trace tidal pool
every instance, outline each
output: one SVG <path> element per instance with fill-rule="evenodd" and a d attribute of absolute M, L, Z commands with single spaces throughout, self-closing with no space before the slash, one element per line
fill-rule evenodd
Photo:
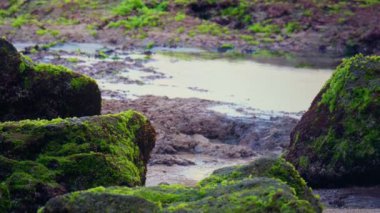
<path fill-rule="evenodd" d="M 216 59 L 212 60 L 196 59 L 187 60 L 159 54 L 152 54 L 151 59 L 146 62 L 145 66 L 152 67 L 156 71 L 164 74 L 165 78 L 153 79 L 149 80 L 146 75 L 143 75 L 141 70 L 133 69 L 124 71 L 121 75 L 126 76 L 134 76 L 134 80 L 140 80 L 145 84 L 128 84 L 109 82 L 102 80 L 100 82 L 101 87 L 106 90 L 123 91 L 131 98 L 146 95 L 166 96 L 170 98 L 199 98 L 208 100 L 226 102 L 241 106 L 246 107 L 269 111 L 297 112 L 307 110 L 314 98 L 332 74 L 332 70 L 323 69 L 298 68 L 259 63 L 251 60 L 238 60 Z M 141 79 L 136 79 L 136 76 L 141 76 Z"/>
<path fill-rule="evenodd" d="M 222 113 L 234 115 L 238 114 L 234 108 L 242 107 L 246 109 L 252 109 L 273 112 L 298 112 L 307 110 L 314 98 L 332 74 L 332 70 L 328 69 L 302 68 L 275 65 L 266 63 L 260 63 L 253 60 L 230 60 L 225 58 L 209 59 L 194 56 L 187 58 L 164 54 L 159 54 L 160 51 L 185 54 L 200 53 L 205 53 L 204 50 L 193 48 L 179 48 L 175 49 L 161 48 L 153 49 L 153 54 L 147 58 L 145 54 L 136 54 L 136 52 L 124 51 L 118 48 L 89 43 L 66 43 L 59 46 L 53 47 L 48 51 L 62 51 L 60 58 L 70 58 L 75 57 L 84 62 L 77 65 L 91 67 L 103 63 L 109 63 L 116 61 L 125 63 L 125 68 L 100 76 L 93 76 L 97 81 L 101 90 L 116 93 L 118 98 L 134 99 L 145 95 L 166 96 L 170 98 L 198 98 L 232 104 L 229 112 L 223 109 Z M 108 59 L 95 58 L 95 53 L 103 50 L 112 52 Z M 32 44 L 29 43 L 20 43 L 15 46 L 20 50 Z M 48 56 L 44 62 L 48 62 L 53 59 Z M 116 98 L 104 95 L 103 98 Z M 128 79 L 131 81 L 127 82 L 120 79 Z M 212 109 L 218 111 L 219 107 Z"/>

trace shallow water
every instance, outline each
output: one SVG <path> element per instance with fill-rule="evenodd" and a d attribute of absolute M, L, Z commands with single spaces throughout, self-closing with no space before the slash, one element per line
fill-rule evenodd
<path fill-rule="evenodd" d="M 126 68 L 111 73 L 107 76 L 95 77 L 103 91 L 117 92 L 119 98 L 137 98 L 145 95 L 166 96 L 170 98 L 197 98 L 234 104 L 228 110 L 224 109 L 221 112 L 235 116 L 241 115 L 235 108 L 240 107 L 269 111 L 297 112 L 307 110 L 313 99 L 331 75 L 333 70 L 325 69 L 299 68 L 261 63 L 251 60 L 229 60 L 224 58 L 214 59 L 204 59 L 191 56 L 191 60 L 178 58 L 164 54 L 154 53 L 148 60 L 145 55 L 123 51 L 114 47 L 106 47 L 100 44 L 84 43 L 66 43 L 49 49 L 52 51 L 64 51 L 68 54 L 61 53 L 61 58 L 70 58 L 75 57 L 82 61 L 79 65 L 91 67 L 99 63 L 117 61 L 125 62 Z M 153 52 L 162 51 L 166 52 L 171 51 L 185 53 L 203 52 L 201 49 L 189 48 L 170 49 L 166 48 L 155 48 Z M 94 58 L 97 50 L 109 50 L 113 51 L 108 59 Z M 17 43 L 16 47 L 20 50 L 31 44 Z M 139 60 L 142 65 L 138 67 L 132 64 Z M 131 80 L 136 83 L 126 83 L 122 78 Z M 44 62 L 48 62 L 53 58 L 46 57 Z M 115 98 L 104 95 L 103 98 Z M 153 68 L 147 71 L 146 67 Z M 216 111 L 221 109 L 215 107 Z"/>
<path fill-rule="evenodd" d="M 60 51 L 75 52 L 79 51 L 85 53 L 91 54 L 95 54 L 97 50 L 99 50 L 103 48 L 104 46 L 100 44 L 96 43 L 79 43 L 70 42 L 59 45 L 55 46 L 49 49 L 52 51 Z"/>
<path fill-rule="evenodd" d="M 152 67 L 157 71 L 163 73 L 167 78 L 156 79 L 148 82 L 144 79 L 139 79 L 146 83 L 143 85 L 127 85 L 102 81 L 101 86 L 105 89 L 127 91 L 129 95 L 139 96 L 146 95 L 167 96 L 170 98 L 189 98 L 193 97 L 210 100 L 227 102 L 242 106 L 265 110 L 296 112 L 307 110 L 313 99 L 333 72 L 325 69 L 313 69 L 286 67 L 259 63 L 254 61 L 246 60 L 231 61 L 226 59 L 205 60 L 201 59 L 187 60 L 181 60 L 166 55 L 154 54 L 146 65 Z M 137 70 L 128 70 L 129 74 L 136 76 L 134 72 L 142 72 Z"/>
<path fill-rule="evenodd" d="M 226 167 L 247 164 L 255 158 L 237 159 L 219 159 L 212 157 L 204 155 L 190 154 L 182 154 L 181 157 L 183 157 L 194 162 L 196 165 L 185 166 L 175 165 L 171 166 L 161 165 L 148 166 L 148 169 L 146 182 L 146 186 L 154 186 L 158 185 L 162 183 L 175 184 L 183 184 L 187 186 L 195 186 L 198 182 L 211 175 L 213 171 L 222 168 Z"/>

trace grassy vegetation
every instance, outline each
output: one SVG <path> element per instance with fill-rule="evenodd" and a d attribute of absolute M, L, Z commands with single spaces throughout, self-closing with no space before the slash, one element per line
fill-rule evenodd
<path fill-rule="evenodd" d="M 133 0 L 124 0 L 115 5 L 111 4 L 109 8 L 110 13 L 118 16 L 117 20 L 112 20 L 107 26 L 111 28 L 123 28 L 128 31 L 146 27 L 153 27 L 162 26 L 163 15 L 164 16 L 174 12 L 174 20 L 177 22 L 181 22 L 186 19 L 187 16 L 185 8 L 174 11 L 169 11 L 169 5 L 174 5 L 185 6 L 195 2 L 196 1 L 191 1 L 177 0 L 173 2 L 167 0 L 159 1 Z M 259 23 L 253 23 L 249 14 L 249 9 L 252 5 L 247 1 L 241 0 L 237 7 L 229 7 L 220 11 L 223 16 L 232 17 L 239 19 L 243 19 L 243 22 L 247 24 L 251 24 L 253 25 L 247 28 L 256 33 L 261 32 L 268 34 L 279 32 L 278 26 L 271 24 L 262 25 Z M 77 1 L 55 0 L 50 3 L 43 1 L 38 1 L 33 4 L 41 6 L 47 10 L 53 6 L 56 7 L 65 7 L 68 5 L 74 5 L 80 8 L 97 8 L 101 5 L 100 1 Z M 215 23 L 205 21 L 198 26 L 195 26 L 196 30 L 192 31 L 189 35 L 194 36 L 198 34 L 209 34 L 215 36 L 220 36 L 229 31 Z M 38 21 L 44 24 L 65 25 L 76 25 L 80 23 L 80 21 L 61 16 L 54 19 L 42 20 L 37 17 Z M 28 15 L 20 15 L 12 21 L 12 26 L 18 28 L 29 23 L 32 18 Z M 8 10 L 2 10 L 0 13 L 0 17 L 10 17 L 18 11 L 16 9 L 18 5 L 22 4 L 22 1 L 15 1 Z M 90 35 L 95 36 L 98 34 L 91 23 L 88 28 Z M 36 32 L 37 35 L 43 35 L 57 32 L 48 32 L 48 30 L 41 29 Z M 292 25 L 288 31 L 293 31 Z"/>
<path fill-rule="evenodd" d="M 86 27 L 86 28 L 91 36 L 96 37 L 98 32 L 97 31 L 97 25 L 95 24 L 88 24 Z"/>
<path fill-rule="evenodd" d="M 16 28 L 19 28 L 26 24 L 30 21 L 30 16 L 28 15 L 21 15 L 19 16 L 13 20 L 12 19 L 12 23 L 11 25 Z"/>
<path fill-rule="evenodd" d="M 118 6 L 113 9 L 114 14 L 122 17 L 121 19 L 115 22 L 112 22 L 107 26 L 112 27 L 122 27 L 128 30 L 132 30 L 144 27 L 156 27 L 161 24 L 160 19 L 162 15 L 164 15 L 168 5 L 168 1 L 156 2 L 152 3 L 152 5 L 146 5 L 144 0 L 123 0 Z"/>
<path fill-rule="evenodd" d="M 174 19 L 175 19 L 175 21 L 179 22 L 184 20 L 186 18 L 186 14 L 182 12 L 178 12 L 180 13 L 177 13 Z"/>
<path fill-rule="evenodd" d="M 36 29 L 36 34 L 40 36 L 46 35 L 50 35 L 54 37 L 58 37 L 60 35 L 60 31 L 59 30 L 43 29 L 38 29 L 37 31 Z"/>
<path fill-rule="evenodd" d="M 126 37 L 143 40 L 145 39 L 152 40 L 151 36 L 161 33 L 169 36 L 159 43 L 165 42 L 165 45 L 175 45 L 179 43 L 185 43 L 207 39 L 207 36 L 217 37 L 220 42 L 212 42 L 216 47 L 225 43 L 233 43 L 237 48 L 241 44 L 251 46 L 270 47 L 291 37 L 295 34 L 305 30 L 315 31 L 318 24 L 328 30 L 335 29 L 328 24 L 346 26 L 350 26 L 352 21 L 360 9 L 374 7 L 379 4 L 379 0 L 356 0 L 352 1 L 342 0 L 336 1 L 326 0 L 316 1 L 312 0 L 291 2 L 283 0 L 254 0 L 221 1 L 211 0 L 204 1 L 198 0 L 122 0 L 118 1 L 88 0 L 55 0 L 51 1 L 39 0 L 27 2 L 23 0 L 12 0 L 10 7 L 0 10 L 0 23 L 12 26 L 15 30 L 9 30 L 8 36 L 12 36 L 22 27 L 26 25 L 36 25 L 39 29 L 34 33 L 38 36 L 51 35 L 50 39 L 66 37 L 64 33 L 57 34 L 61 27 L 68 28 L 77 24 L 76 29 L 83 30 L 92 37 L 98 39 L 104 36 L 102 30 L 122 29 Z M 346 41 L 341 42 L 350 50 L 350 43 L 358 44 L 360 37 L 353 32 L 345 36 Z M 334 45 L 338 42 L 331 37 L 330 45 Z M 63 11 L 58 18 L 56 11 Z M 78 17 L 79 12 L 87 15 Z M 140 45 L 145 45 L 146 41 L 141 41 Z M 358 28 L 357 32 L 365 32 Z M 323 33 L 323 29 L 317 33 Z"/>
<path fill-rule="evenodd" d="M 296 32 L 301 29 L 301 25 L 299 23 L 295 22 L 289 22 L 285 25 L 285 29 L 286 33 L 290 33 L 288 34 Z"/>
<path fill-rule="evenodd" d="M 216 36 L 220 36 L 228 34 L 230 34 L 229 30 L 228 29 L 214 23 L 207 22 L 203 22 L 203 23 L 197 26 L 195 31 L 192 31 L 200 34 L 206 34 Z"/>
<path fill-rule="evenodd" d="M 247 29 L 255 33 L 264 33 L 268 35 L 280 33 L 281 30 L 280 30 L 279 26 L 272 24 L 264 25 L 260 23 L 256 23 L 252 25 Z"/>

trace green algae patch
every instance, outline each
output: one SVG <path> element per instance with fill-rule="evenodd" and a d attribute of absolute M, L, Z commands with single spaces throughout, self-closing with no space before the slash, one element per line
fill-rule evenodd
<path fill-rule="evenodd" d="M 136 186 L 145 184 L 146 165 L 155 142 L 155 133 L 148 120 L 138 112 L 128 111 L 119 114 L 77 118 L 46 120 L 25 120 L 17 122 L 8 122 L 0 123 L 0 203 L 6 211 L 35 211 L 51 198 L 69 192 L 87 189 L 99 186 Z"/>
<path fill-rule="evenodd" d="M 97 83 L 92 79 L 86 76 L 74 72 L 66 67 L 49 64 L 36 64 L 29 58 L 18 53 L 16 49 L 6 40 L 0 39 L 0 71 L 0 121 L 11 121 L 27 119 L 50 119 L 60 117 L 77 117 L 95 115 L 99 115 L 101 110 L 101 95 Z"/>
<path fill-rule="evenodd" d="M 70 83 L 71 87 L 75 90 L 79 90 L 86 87 L 88 85 L 92 84 L 96 83 L 95 80 L 92 79 L 86 76 L 79 76 L 81 77 L 73 78 Z"/>
<path fill-rule="evenodd" d="M 63 73 L 67 73 L 72 74 L 73 72 L 73 71 L 63 66 L 59 65 L 46 64 L 40 63 L 42 64 L 36 64 L 38 65 L 34 66 L 34 71 L 37 72 L 46 72 L 53 75 L 57 75 Z"/>
<path fill-rule="evenodd" d="M 0 187 L 0 212 L 6 212 L 10 207 L 10 202 L 9 191 L 7 187 L 6 188 L 5 184 L 1 184 Z"/>
<path fill-rule="evenodd" d="M 208 178 L 202 181 L 196 187 L 188 187 L 180 185 L 161 185 L 153 187 L 137 187 L 133 188 L 123 187 L 99 187 L 84 191 L 80 191 L 51 199 L 40 211 L 45 213 L 56 212 L 63 208 L 70 212 L 104 212 L 108 211 L 115 212 L 125 209 L 130 209 L 139 212 L 259 212 L 323 212 L 318 199 L 314 196 L 292 165 L 288 163 L 283 159 L 262 158 L 255 161 L 248 165 L 225 168 L 216 171 Z"/>
<path fill-rule="evenodd" d="M 293 131 L 291 137 L 291 144 L 286 158 L 293 163 L 301 174 L 310 184 L 323 187 L 328 186 L 335 186 L 373 184 L 378 184 L 380 179 L 379 162 L 380 156 L 380 56 L 368 56 L 358 55 L 349 59 L 345 59 L 342 64 L 338 66 L 334 74 L 314 100 L 310 108 Z"/>
<path fill-rule="evenodd" d="M 317 209 L 320 208 L 318 199 L 312 194 L 312 190 L 308 187 L 306 183 L 295 169 L 293 165 L 281 158 L 277 159 L 269 158 L 261 158 L 247 165 L 236 167 L 224 168 L 216 171 L 209 177 L 199 183 L 200 186 L 208 187 L 213 186 L 220 184 L 228 185 L 231 179 L 233 183 L 238 180 L 243 180 L 248 178 L 259 177 L 266 177 L 273 178 L 280 181 L 285 183 L 294 190 L 295 193 L 300 199 L 307 200 Z"/>

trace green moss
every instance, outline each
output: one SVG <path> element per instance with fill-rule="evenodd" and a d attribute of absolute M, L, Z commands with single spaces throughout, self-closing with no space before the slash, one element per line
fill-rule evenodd
<path fill-rule="evenodd" d="M 12 0 L 8 2 L 10 3 L 10 4 L 9 8 L 5 9 L 0 9 L 0 17 L 10 17 L 12 16 L 19 11 L 21 6 L 24 2 L 23 0 Z"/>
<path fill-rule="evenodd" d="M 110 56 L 106 54 L 103 50 L 99 50 L 98 52 L 97 50 L 97 55 L 96 56 L 101 59 L 106 59 Z"/>
<path fill-rule="evenodd" d="M 6 211 L 10 208 L 11 202 L 10 200 L 8 187 L 4 184 L 0 184 L 0 212 L 8 212 Z"/>
<path fill-rule="evenodd" d="M 285 31 L 288 33 L 293 33 L 301 29 L 301 27 L 299 23 L 295 22 L 288 22 L 285 26 Z"/>
<path fill-rule="evenodd" d="M 37 29 L 35 33 L 40 36 L 46 35 L 48 34 L 54 37 L 56 37 L 60 35 L 60 31 L 59 30 L 43 29 Z"/>
<path fill-rule="evenodd" d="M 237 6 L 228 7 L 228 8 L 221 10 L 221 14 L 224 16 L 237 19 L 237 20 L 241 20 L 242 22 L 246 24 L 250 23 L 252 18 L 249 14 L 249 2 L 244 0 L 241 0 Z"/>
<path fill-rule="evenodd" d="M 70 83 L 71 87 L 75 90 L 79 90 L 87 86 L 88 85 L 94 84 L 96 82 L 93 79 L 86 76 L 81 76 L 79 77 L 73 78 Z"/>
<path fill-rule="evenodd" d="M 61 205 L 70 210 L 74 210 L 80 208 L 85 211 L 92 210 L 93 203 L 101 203 L 98 207 L 97 211 L 114 210 L 134 198 L 145 200 L 154 205 L 154 211 L 149 205 L 150 211 L 157 212 L 256 212 L 321 212 L 321 208 L 316 198 L 312 196 L 311 190 L 307 188 L 305 184 L 291 165 L 280 159 L 260 159 L 247 166 L 242 166 L 226 168 L 217 171 L 208 178 L 201 182 L 195 187 L 187 187 L 180 185 L 163 185 L 152 187 L 139 187 L 135 188 L 117 187 L 103 188 L 105 187 L 99 187 L 85 191 L 77 192 L 54 199 L 55 201 L 48 202 L 45 208 L 51 211 L 59 209 Z M 109 198 L 117 195 L 120 200 L 110 199 Z M 132 204 L 131 208 L 138 208 L 138 203 Z"/>
<path fill-rule="evenodd" d="M 86 26 L 86 29 L 90 34 L 91 35 L 94 37 L 98 34 L 97 33 L 98 26 L 94 23 L 95 24 L 90 24 Z"/>
<path fill-rule="evenodd" d="M 21 15 L 19 16 L 13 20 L 11 25 L 13 26 L 11 27 L 20 28 L 24 25 L 30 21 L 30 15 Z"/>
<path fill-rule="evenodd" d="M 37 29 L 35 33 L 40 36 L 46 35 L 48 32 L 47 30 L 43 29 L 38 29 L 38 31 Z"/>
<path fill-rule="evenodd" d="M 174 3 L 177 5 L 182 6 L 186 6 L 190 4 L 190 3 L 194 3 L 196 1 L 194 0 L 174 0 Z"/>
<path fill-rule="evenodd" d="M 37 72 L 46 72 L 53 75 L 58 75 L 62 73 L 66 73 L 73 74 L 73 71 L 65 67 L 60 65 L 44 64 L 36 64 L 38 65 L 34 66 L 34 71 Z"/>
<path fill-rule="evenodd" d="M 71 63 L 78 63 L 79 61 L 79 59 L 77 58 L 67 58 L 67 61 Z"/>
<path fill-rule="evenodd" d="M 254 36 L 250 35 L 241 35 L 240 38 L 248 43 L 248 44 L 256 46 L 260 44 L 261 43 L 257 40 L 256 39 Z"/>
<path fill-rule="evenodd" d="M 139 144 L 143 143 L 153 143 L 154 132 L 144 132 L 148 138 L 138 138 L 142 131 L 146 131 L 147 119 L 134 111 L 129 111 L 114 115 L 106 115 L 94 117 L 65 119 L 43 120 L 25 120 L 18 122 L 5 122 L 0 124 L 0 137 L 3 141 L 0 145 L 0 165 L 2 169 L 0 173 L 0 184 L 4 189 L 3 193 L 9 190 L 9 195 L 12 201 L 9 208 L 13 210 L 24 210 L 28 208 L 32 209 L 37 205 L 30 205 L 34 202 L 42 206 L 44 200 L 38 197 L 41 189 L 47 188 L 53 192 L 61 188 L 70 191 L 86 189 L 99 186 L 124 185 L 131 186 L 142 185 L 145 180 L 146 165 L 148 156 L 139 149 L 143 146 L 149 151 L 154 144 Z M 48 194 L 44 197 L 49 198 L 54 195 Z M 0 200 L 0 202 L 7 202 L 7 200 Z"/>
<path fill-rule="evenodd" d="M 378 0 L 360 0 L 358 1 L 362 4 L 359 4 L 363 7 L 368 7 L 380 4 L 380 1 Z"/>
<path fill-rule="evenodd" d="M 301 167 L 306 169 L 309 165 L 309 160 L 307 156 L 301 156 L 299 160 L 299 163 L 300 167 Z"/>
<path fill-rule="evenodd" d="M 196 32 L 200 34 L 206 34 L 216 36 L 220 36 L 228 34 L 230 34 L 228 28 L 223 27 L 217 24 L 208 22 L 203 22 L 203 23 L 197 26 L 196 28 Z"/>
<path fill-rule="evenodd" d="M 186 18 L 186 14 L 185 14 L 181 12 L 180 12 L 178 13 L 177 13 L 175 17 L 174 16 L 175 21 L 179 22 L 184 20 Z"/>
<path fill-rule="evenodd" d="M 126 18 L 118 21 L 109 23 L 108 27 L 118 28 L 123 27 L 127 30 L 132 30 L 141 28 L 146 27 L 155 27 L 161 25 L 160 17 L 165 14 L 168 5 L 168 1 L 163 1 L 159 2 L 155 1 L 149 3 L 151 4 L 147 4 L 142 0 L 124 0 L 113 10 L 115 14 L 122 16 L 126 16 Z"/>
<path fill-rule="evenodd" d="M 222 44 L 220 47 L 220 48 L 228 50 L 233 49 L 235 48 L 233 44 L 225 43 L 226 44 Z"/>
<path fill-rule="evenodd" d="M 380 56 L 368 56 L 358 55 L 349 59 L 345 59 L 342 64 L 338 66 L 336 71 L 317 97 L 315 101 L 315 105 L 311 106 L 310 110 L 301 121 L 299 125 L 306 126 L 302 130 L 296 128 L 294 134 L 288 155 L 288 157 L 295 164 L 297 168 L 307 179 L 307 180 L 315 185 L 338 185 L 336 186 L 361 182 L 369 184 L 376 181 L 380 175 L 376 170 L 379 164 L 372 160 L 380 158 L 380 130 L 379 123 L 380 109 L 380 74 L 379 70 L 380 60 Z M 363 181 L 357 181 L 361 178 L 365 178 Z"/>
<path fill-rule="evenodd" d="M 114 7 L 114 12 L 118 15 L 129 15 L 132 11 L 141 9 L 145 7 L 145 3 L 141 0 L 123 0 L 115 9 Z"/>
<path fill-rule="evenodd" d="M 328 106 L 331 112 L 335 110 L 337 103 L 338 98 L 343 99 L 349 99 L 350 101 L 349 109 L 354 110 L 358 109 L 361 111 L 365 109 L 368 105 L 371 99 L 370 94 L 379 89 L 377 85 L 372 88 L 355 88 L 354 91 L 344 89 L 348 81 L 354 81 L 358 80 L 361 74 L 368 73 L 364 75 L 373 75 L 376 68 L 371 66 L 367 66 L 367 65 L 380 62 L 380 56 L 374 56 L 366 57 L 360 54 L 349 59 L 345 59 L 341 65 L 340 64 L 332 77 L 327 83 L 325 87 L 328 89 L 324 93 L 320 102 L 320 104 L 324 104 Z"/>
<path fill-rule="evenodd" d="M 19 66 L 19 71 L 22 73 L 26 70 L 27 66 L 23 61 L 22 61 Z"/>
<path fill-rule="evenodd" d="M 357 110 L 362 111 L 366 109 L 370 104 L 372 101 L 372 93 L 371 89 L 364 87 L 362 88 L 356 88 L 352 91 L 353 95 L 353 99 L 351 100 L 352 102 L 349 107 L 350 108 L 349 110 L 353 111 Z"/>
<path fill-rule="evenodd" d="M 56 19 L 51 21 L 51 23 L 49 23 L 49 20 L 48 22 L 49 24 L 63 25 L 65 26 L 76 25 L 80 24 L 80 21 L 76 19 L 71 19 L 64 17 L 57 17 Z"/>
<path fill-rule="evenodd" d="M 302 197 L 303 196 L 307 197 L 311 195 L 311 190 L 309 189 L 305 191 L 306 184 L 299 175 L 293 166 L 289 163 L 282 159 L 275 160 L 271 159 L 267 159 L 263 158 L 263 159 L 258 160 L 247 166 L 242 166 L 237 168 L 231 172 L 231 168 L 223 169 L 216 171 L 211 177 L 204 180 L 199 185 L 219 184 L 223 181 L 227 179 L 238 180 L 243 179 L 249 177 L 270 177 L 279 179 L 284 182 L 288 184 L 292 187 L 296 189 L 297 194 Z"/>
<path fill-rule="evenodd" d="M 280 33 L 280 29 L 278 25 L 272 24 L 270 24 L 264 25 L 260 23 L 256 23 L 247 28 L 251 31 L 255 33 L 264 33 L 268 35 Z"/>
<path fill-rule="evenodd" d="M 62 158 L 57 161 L 62 170 L 61 173 L 64 174 L 68 190 L 72 191 L 80 189 L 86 189 L 102 185 L 109 185 L 113 183 L 127 183 L 130 185 L 140 185 L 142 175 L 140 169 L 130 162 L 134 157 L 127 158 L 123 163 L 107 155 L 99 153 L 82 153 L 72 155 L 69 157 Z M 123 152 L 126 154 L 131 154 L 129 153 Z M 138 155 L 140 153 L 134 153 Z"/>

